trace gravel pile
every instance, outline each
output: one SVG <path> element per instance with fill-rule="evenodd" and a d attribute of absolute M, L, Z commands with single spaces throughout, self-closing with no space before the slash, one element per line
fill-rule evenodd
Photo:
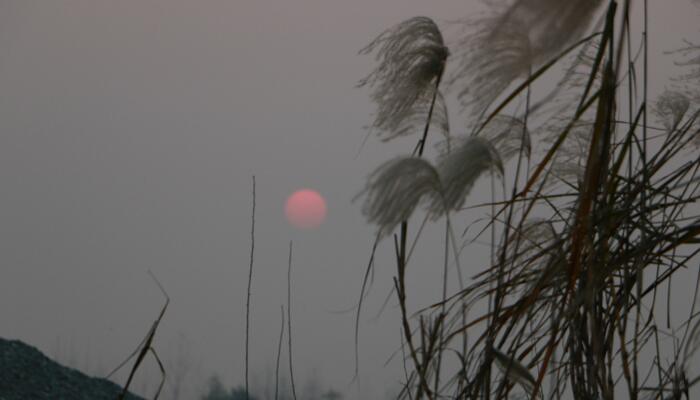
<path fill-rule="evenodd" d="M 49 359 L 38 350 L 19 341 L 10 341 L 0 338 L 0 400 L 116 400 L 122 388 L 108 380 L 99 378 L 92 378 L 74 369 L 65 367 Z M 129 394 L 124 399 L 131 400 L 144 400 L 140 397 Z"/>

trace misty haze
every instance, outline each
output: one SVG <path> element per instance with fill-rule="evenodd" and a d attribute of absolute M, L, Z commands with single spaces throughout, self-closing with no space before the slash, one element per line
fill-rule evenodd
<path fill-rule="evenodd" d="M 696 0 L 507 0 L 213 1 L 0 0 L 0 400 L 46 399 L 283 400 L 396 399 L 690 399 L 700 395 L 700 156 L 700 3 Z"/>

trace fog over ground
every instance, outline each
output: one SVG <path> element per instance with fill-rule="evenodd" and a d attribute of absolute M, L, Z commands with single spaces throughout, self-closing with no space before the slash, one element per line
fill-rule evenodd
<path fill-rule="evenodd" d="M 359 50 L 384 29 L 414 15 L 428 15 L 449 28 L 449 21 L 473 15 L 482 8 L 474 1 L 361 0 L 349 1 L 301 0 L 200 0 L 100 1 L 90 0 L 0 1 L 0 337 L 23 340 L 63 362 L 97 375 L 107 373 L 138 345 L 164 302 L 147 272 L 157 275 L 173 300 L 154 342 L 174 378 L 178 366 L 190 365 L 182 398 L 193 398 L 212 374 L 218 374 L 227 385 L 243 383 L 246 291 L 250 246 L 252 174 L 257 182 L 255 264 L 251 302 L 251 374 L 260 382 L 275 365 L 281 305 L 286 303 L 287 244 L 294 241 L 292 295 L 295 377 L 300 388 L 313 376 L 326 389 L 331 387 L 351 398 L 380 398 L 396 389 L 404 372 L 398 359 L 384 365 L 399 346 L 399 315 L 392 301 L 380 318 L 374 318 L 390 289 L 395 268 L 389 241 L 380 245 L 373 288 L 368 298 L 360 332 L 360 388 L 350 383 L 354 372 L 354 314 L 336 312 L 351 307 L 356 301 L 376 229 L 362 219 L 359 202 L 352 202 L 372 169 L 390 157 L 410 151 L 416 138 L 384 144 L 372 136 L 357 155 L 374 108 L 366 91 L 354 87 L 374 66 L 372 57 L 357 55 Z M 666 52 L 683 46 L 682 38 L 696 39 L 700 11 L 685 0 L 651 1 L 652 93 L 660 92 L 677 69 Z M 412 310 L 440 299 L 441 250 L 437 239 L 418 245 L 409 275 Z M 301 231 L 288 225 L 283 214 L 284 198 L 303 186 L 317 189 L 328 199 L 328 219 L 318 230 Z M 488 249 L 475 244 L 463 264 L 470 274 L 484 267 L 475 260 L 487 260 Z M 158 376 L 152 367 L 134 388 L 151 394 Z M 425 238 L 441 238 L 442 226 L 428 227 Z M 454 110 L 452 125 L 458 128 L 466 116 Z M 469 202 L 489 200 L 489 194 L 476 192 Z"/>

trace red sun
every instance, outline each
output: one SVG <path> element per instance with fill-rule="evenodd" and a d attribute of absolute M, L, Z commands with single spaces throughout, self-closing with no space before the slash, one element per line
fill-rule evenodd
<path fill-rule="evenodd" d="M 326 217 L 327 209 L 325 199 L 316 191 L 309 189 L 301 189 L 289 196 L 285 205 L 285 213 L 288 221 L 297 228 L 306 229 L 310 229 L 319 227 Z"/>

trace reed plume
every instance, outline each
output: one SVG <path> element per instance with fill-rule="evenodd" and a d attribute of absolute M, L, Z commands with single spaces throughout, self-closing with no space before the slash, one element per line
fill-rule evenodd
<path fill-rule="evenodd" d="M 498 115 L 488 123 L 480 133 L 479 136 L 488 140 L 498 152 L 503 162 L 506 162 L 516 155 L 522 150 L 527 157 L 530 157 L 532 148 L 530 132 L 525 125 L 522 119 L 510 116 L 502 115 Z"/>
<path fill-rule="evenodd" d="M 437 130 L 445 139 L 446 144 L 449 148 L 450 130 L 447 105 L 444 98 L 440 90 L 436 93 L 434 105 L 432 108 L 432 115 L 430 112 L 432 101 L 432 91 L 429 91 L 418 100 L 413 105 L 404 115 L 396 117 L 401 120 L 392 132 L 386 132 L 381 141 L 388 141 L 396 137 L 410 135 L 420 133 L 425 129 L 425 125 L 429 114 L 431 117 L 431 123 L 429 128 Z"/>
<path fill-rule="evenodd" d="M 460 52 L 460 62 L 450 80 L 451 83 L 460 83 L 463 88 L 457 93 L 464 106 L 471 109 L 473 115 L 480 115 L 517 79 L 527 77 L 531 71 L 552 58 L 565 47 L 581 37 L 595 15 L 602 0 L 518 0 L 510 5 L 505 5 L 501 2 L 490 2 L 491 10 L 488 16 L 477 20 L 465 21 L 466 28 L 470 33 L 459 42 Z"/>
<path fill-rule="evenodd" d="M 401 128 L 402 122 L 416 110 L 424 106 L 425 102 L 429 103 L 434 95 L 444 70 L 449 51 L 445 45 L 441 31 L 432 19 L 425 17 L 415 17 L 398 24 L 382 33 L 367 46 L 360 51 L 361 55 L 376 52 L 377 67 L 357 85 L 372 88 L 371 97 L 378 107 L 371 127 L 377 130 L 379 135 L 386 140 L 400 135 L 395 132 Z"/>
<path fill-rule="evenodd" d="M 467 196 L 478 178 L 485 172 L 495 172 L 503 175 L 503 165 L 501 157 L 496 149 L 487 139 L 479 137 L 458 138 L 451 152 L 443 154 L 438 160 L 437 169 L 442 187 L 441 197 L 434 198 L 431 204 L 431 211 L 434 217 L 444 214 L 445 210 L 457 210 L 463 205 Z"/>
<path fill-rule="evenodd" d="M 369 222 L 375 224 L 379 227 L 379 235 L 384 236 L 388 234 L 399 224 L 409 218 L 419 204 L 428 197 L 439 196 L 441 186 L 438 174 L 434 167 L 426 160 L 416 157 L 400 157 L 384 163 L 369 176 L 365 189 L 361 194 L 366 196 L 362 211 Z"/>
<path fill-rule="evenodd" d="M 658 121 L 663 125 L 666 130 L 675 130 L 682 121 L 690 106 L 690 99 L 683 93 L 676 91 L 667 90 L 660 95 L 657 100 L 652 109 Z"/>

